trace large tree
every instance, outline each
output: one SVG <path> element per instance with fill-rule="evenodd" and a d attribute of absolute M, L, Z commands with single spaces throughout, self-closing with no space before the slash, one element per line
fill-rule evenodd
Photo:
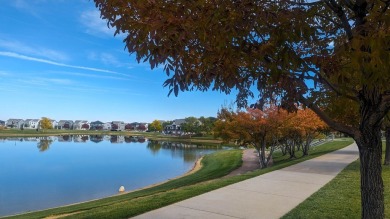
<path fill-rule="evenodd" d="M 159 132 L 163 130 L 163 128 L 162 124 L 159 120 L 155 120 L 150 124 L 149 123 L 148 129 L 149 127 L 149 130 L 157 132 L 155 131 L 158 131 Z"/>
<path fill-rule="evenodd" d="M 52 129 L 53 127 L 52 123 L 50 119 L 46 117 L 42 117 L 40 123 L 40 128 L 44 130 L 47 129 Z"/>
<path fill-rule="evenodd" d="M 238 89 L 237 102 L 239 106 L 245 106 L 249 97 L 259 96 L 259 103 L 255 106 L 261 107 L 266 99 L 272 99 L 279 102 L 280 106 L 290 111 L 296 110 L 297 104 L 303 104 L 311 109 L 332 128 L 353 137 L 358 145 L 361 165 L 362 218 L 384 218 L 383 182 L 381 175 L 381 162 L 382 148 L 380 134 L 382 120 L 390 108 L 390 73 L 389 0 L 282 0 L 278 1 L 262 0 L 210 0 L 200 1 L 178 0 L 171 1 L 141 0 L 94 0 L 101 13 L 102 18 L 107 19 L 109 26 L 116 28 L 116 34 L 120 33 L 127 37 L 123 39 L 129 52 L 136 53 L 137 61 L 148 61 L 153 69 L 161 64 L 170 78 L 165 83 L 176 96 L 180 91 L 213 89 L 228 93 L 233 89 Z M 322 97 L 324 92 L 358 103 L 359 124 L 355 126 L 337 120 L 323 108 Z"/>

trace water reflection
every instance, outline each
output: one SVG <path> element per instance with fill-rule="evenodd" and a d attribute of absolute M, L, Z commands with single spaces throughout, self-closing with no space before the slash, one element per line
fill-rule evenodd
<path fill-rule="evenodd" d="M 123 185 L 128 190 L 136 189 L 167 180 L 178 176 L 190 170 L 196 160 L 203 155 L 213 152 L 222 148 L 198 144 L 177 143 L 165 141 L 153 141 L 141 136 L 114 136 L 92 135 L 62 135 L 64 136 L 13 138 L 1 138 L 0 146 L 0 216 L 54 207 L 113 195 L 117 193 L 119 186 Z"/>
<path fill-rule="evenodd" d="M 51 144 L 52 144 L 53 140 L 49 139 L 44 139 L 40 140 L 37 144 L 37 148 L 38 148 L 40 152 L 44 152 L 49 149 Z"/>

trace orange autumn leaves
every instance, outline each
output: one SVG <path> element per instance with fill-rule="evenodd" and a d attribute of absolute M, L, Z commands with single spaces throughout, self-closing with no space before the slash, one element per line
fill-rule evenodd
<path fill-rule="evenodd" d="M 303 150 L 304 154 L 307 155 L 310 144 L 315 137 L 323 130 L 327 127 L 314 112 L 309 109 L 300 109 L 295 113 L 290 113 L 275 106 L 269 106 L 262 110 L 256 109 L 248 109 L 245 111 L 233 111 L 223 107 L 218 114 L 218 119 L 215 124 L 214 133 L 215 137 L 220 137 L 226 142 L 234 142 L 241 145 L 251 146 L 255 147 L 259 154 L 259 161 L 264 168 L 268 165 L 269 159 L 267 156 L 272 155 L 273 150 L 277 147 L 289 147 L 289 153 L 293 146 Z M 266 156 L 265 151 L 269 147 L 270 153 Z"/>

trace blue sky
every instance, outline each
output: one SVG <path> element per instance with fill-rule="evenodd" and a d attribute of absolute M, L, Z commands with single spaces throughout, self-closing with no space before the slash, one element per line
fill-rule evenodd
<path fill-rule="evenodd" d="M 73 120 L 80 119 L 108 121 L 117 120 L 128 122 L 150 122 L 155 119 L 170 120 L 192 116 L 216 116 L 217 111 L 222 105 L 231 103 L 236 95 L 227 95 L 217 92 L 191 92 L 179 93 L 178 98 L 173 95 L 167 97 L 169 89 L 162 86 L 167 77 L 163 71 L 163 66 L 152 71 L 147 63 L 137 63 L 134 55 L 129 55 L 124 49 L 124 44 L 120 36 L 114 37 L 112 29 L 107 28 L 105 21 L 101 20 L 92 0 L 0 0 L 0 85 L 1 109 L 0 120 L 6 120 L 10 118 L 33 119 L 45 116 L 56 120 L 67 119 Z"/>

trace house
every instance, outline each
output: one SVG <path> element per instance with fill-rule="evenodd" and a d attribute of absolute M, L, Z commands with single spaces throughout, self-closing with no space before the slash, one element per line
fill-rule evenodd
<path fill-rule="evenodd" d="M 0 120 L 0 126 L 4 127 L 5 125 L 5 121 Z"/>
<path fill-rule="evenodd" d="M 143 132 L 148 130 L 148 123 L 142 123 L 135 122 L 127 124 L 126 123 L 125 129 L 128 130 L 132 130 L 141 131 Z"/>
<path fill-rule="evenodd" d="M 73 124 L 75 123 L 71 120 L 60 120 L 58 123 L 56 128 L 59 129 L 73 129 Z"/>
<path fill-rule="evenodd" d="M 52 127 L 55 128 L 58 126 L 58 122 L 55 120 L 50 120 L 52 124 Z"/>
<path fill-rule="evenodd" d="M 95 122 L 91 122 L 90 125 L 90 130 L 103 130 L 104 128 L 104 123 L 100 121 L 93 121 Z"/>
<path fill-rule="evenodd" d="M 35 129 L 39 128 L 40 124 L 40 119 L 26 119 L 24 122 L 23 128 L 24 127 L 26 129 Z"/>
<path fill-rule="evenodd" d="M 111 122 L 107 122 L 103 124 L 103 130 L 111 130 L 111 124 L 112 126 Z"/>
<path fill-rule="evenodd" d="M 111 124 L 111 131 L 121 131 L 125 130 L 125 123 L 122 121 L 112 121 Z"/>
<path fill-rule="evenodd" d="M 172 124 L 168 125 L 164 128 L 164 132 L 167 134 L 182 134 L 183 132 L 181 126 L 184 122 L 185 124 L 185 119 L 177 119 L 173 121 Z"/>
<path fill-rule="evenodd" d="M 6 127 L 11 128 L 19 129 L 22 128 L 23 124 L 24 124 L 24 120 L 20 119 L 9 119 L 8 121 L 7 119 L 6 126 Z"/>
<path fill-rule="evenodd" d="M 73 125 L 73 129 L 76 130 L 88 130 L 90 129 L 90 125 L 88 121 L 86 120 L 75 120 L 74 124 Z"/>

